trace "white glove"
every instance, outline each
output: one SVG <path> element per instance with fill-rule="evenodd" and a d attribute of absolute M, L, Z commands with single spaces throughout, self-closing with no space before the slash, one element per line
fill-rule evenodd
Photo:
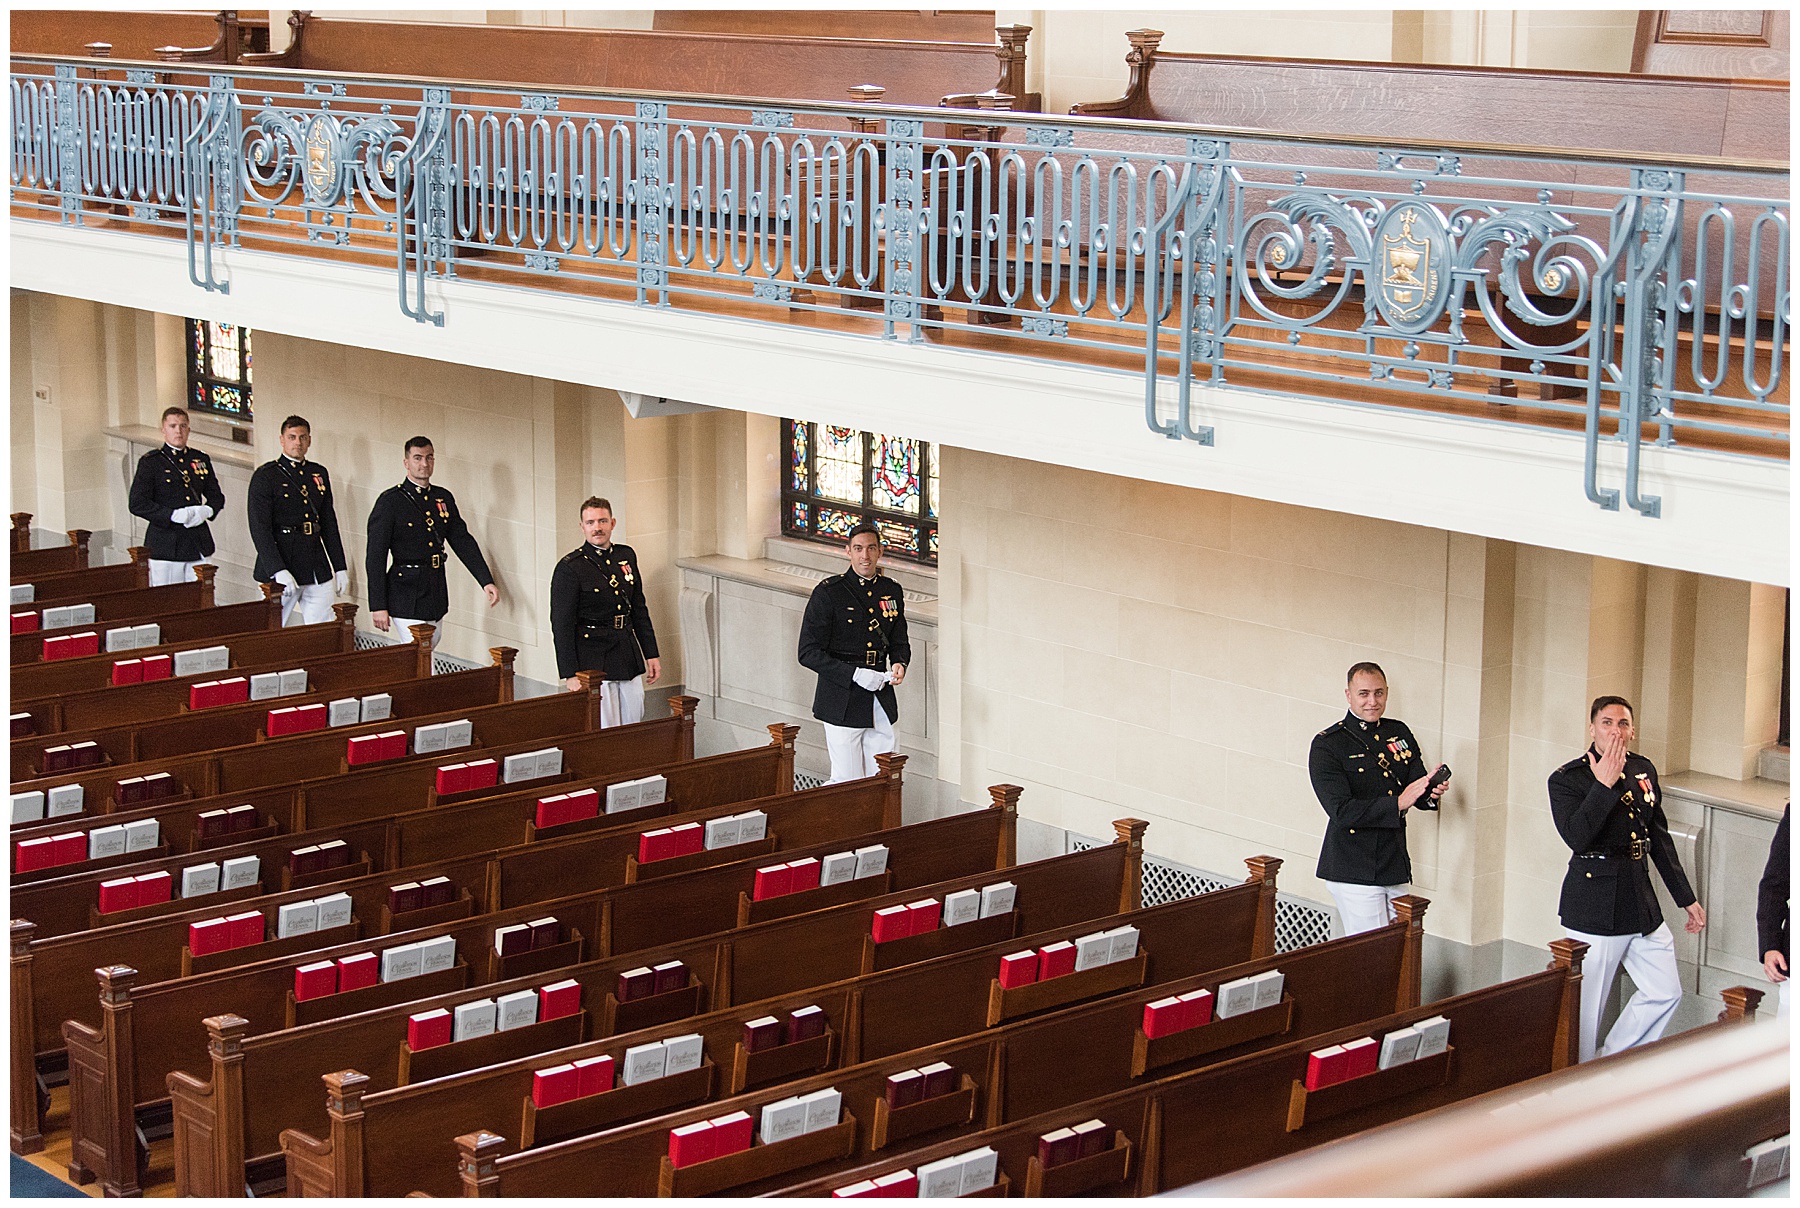
<path fill-rule="evenodd" d="M 334 579 L 334 593 L 338 596 L 347 595 L 349 582 L 347 569 L 340 569 L 335 572 Z"/>
<path fill-rule="evenodd" d="M 203 515 L 201 522 L 208 522 L 215 517 L 216 513 L 210 505 L 201 505 L 198 509 Z"/>
<path fill-rule="evenodd" d="M 185 507 L 172 510 L 170 520 L 172 524 L 187 527 L 189 518 L 195 509 L 191 507 Z"/>
<path fill-rule="evenodd" d="M 298 587 L 296 579 L 289 570 L 283 569 L 275 573 L 273 581 L 280 584 L 287 591 L 295 591 Z"/>
<path fill-rule="evenodd" d="M 853 673 L 853 680 L 860 687 L 872 692 L 878 691 L 889 682 L 883 673 L 870 668 L 856 668 Z"/>

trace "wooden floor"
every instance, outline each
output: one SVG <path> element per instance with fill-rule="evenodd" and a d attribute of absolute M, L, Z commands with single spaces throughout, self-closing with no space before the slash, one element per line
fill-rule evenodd
<path fill-rule="evenodd" d="M 45 1149 L 38 1153 L 24 1156 L 27 1161 L 88 1196 L 102 1198 L 98 1180 L 83 1187 L 73 1183 L 67 1174 L 71 1148 L 68 1113 L 69 1101 L 68 1087 L 64 1085 L 51 1089 L 50 1108 L 40 1125 L 46 1142 Z M 149 1167 L 143 1187 L 146 1197 L 174 1198 L 173 1143 L 169 1138 L 151 1143 Z"/>

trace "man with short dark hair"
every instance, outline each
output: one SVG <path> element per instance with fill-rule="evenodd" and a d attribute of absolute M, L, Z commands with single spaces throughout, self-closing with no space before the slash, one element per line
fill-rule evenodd
<path fill-rule="evenodd" d="M 644 687 L 655 684 L 661 675 L 657 642 L 645 598 L 641 564 L 633 547 L 611 542 L 616 520 L 609 500 L 593 495 L 583 502 L 579 513 L 584 536 L 582 545 L 562 558 L 553 571 L 550 588 L 551 626 L 559 674 L 569 691 L 580 690 L 579 670 L 598 671 L 603 675 L 602 727 L 635 723 L 644 717 Z"/>
<path fill-rule="evenodd" d="M 452 549 L 482 587 L 490 608 L 498 604 L 500 595 L 487 565 L 450 492 L 429 482 L 435 467 L 434 446 L 428 437 L 414 436 L 404 446 L 405 481 L 380 494 L 369 516 L 366 567 L 373 624 L 396 642 L 410 641 L 409 626 L 426 623 L 434 625 L 432 644 L 435 649 L 442 635 L 442 619 L 448 610 L 447 553 Z"/>
<path fill-rule="evenodd" d="M 798 644 L 798 661 L 818 676 L 812 715 L 824 725 L 833 783 L 876 775 L 875 756 L 895 750 L 894 722 L 899 718 L 894 687 L 903 681 L 911 655 L 904 612 L 903 589 L 878 571 L 883 546 L 878 528 L 864 522 L 852 528 L 846 548 L 849 570 L 824 580 L 814 588 L 803 617 Z"/>
<path fill-rule="evenodd" d="M 250 481 L 246 501 L 247 523 L 257 554 L 253 575 L 259 582 L 278 582 L 283 588 L 283 624 L 291 623 L 297 611 L 301 624 L 316 624 L 330 620 L 332 601 L 348 591 L 348 575 L 328 469 L 307 459 L 311 441 L 309 421 L 293 414 L 283 421 L 279 433 L 282 455 L 257 468 Z"/>
<path fill-rule="evenodd" d="M 1607 1055 L 1660 1038 L 1680 1002 L 1682 993 L 1671 932 L 1665 923 L 1648 874 L 1653 860 L 1675 903 L 1687 913 L 1686 930 L 1695 934 L 1704 927 L 1706 916 L 1682 868 L 1663 811 L 1656 769 L 1650 760 L 1628 748 L 1634 734 L 1633 706 L 1621 696 L 1600 696 L 1590 706 L 1589 749 L 1551 774 L 1547 790 L 1554 823 L 1573 853 L 1563 882 L 1559 911 L 1566 935 L 1589 945 L 1583 964 L 1579 1060 L 1595 1057 L 1600 1015 L 1621 962 L 1636 988 L 1598 1052 Z"/>
<path fill-rule="evenodd" d="M 1410 808 L 1435 809 L 1448 784 L 1427 788 L 1428 769 L 1415 737 L 1403 722 L 1385 717 L 1388 689 L 1384 670 L 1374 662 L 1359 662 L 1348 669 L 1345 695 L 1349 708 L 1344 718 L 1314 736 L 1309 755 L 1309 773 L 1314 792 L 1328 816 L 1317 869 L 1337 905 L 1345 936 L 1376 929 L 1393 921 L 1392 900 L 1408 892 L 1411 872 L 1405 837 L 1405 815 Z"/>
<path fill-rule="evenodd" d="M 130 513 L 147 521 L 145 544 L 149 555 L 148 583 L 152 586 L 175 584 L 194 579 L 194 569 L 216 550 L 208 523 L 224 509 L 224 495 L 208 454 L 189 448 L 190 421 L 187 410 L 179 407 L 165 408 L 161 420 L 162 446 L 143 454 L 137 465 L 127 501 Z"/>

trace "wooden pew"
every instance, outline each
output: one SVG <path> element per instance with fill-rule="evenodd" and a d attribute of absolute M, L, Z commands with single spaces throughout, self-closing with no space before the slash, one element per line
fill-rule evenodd
<path fill-rule="evenodd" d="M 155 615 L 214 607 L 214 577 L 218 568 L 204 564 L 196 568 L 196 578 L 192 581 L 158 586 L 130 587 L 101 592 L 79 586 L 47 596 L 40 591 L 33 602 L 16 610 L 40 613 L 45 609 L 78 604 L 92 604 L 96 619 L 80 626 L 64 626 L 61 630 L 71 632 L 78 628 L 104 628 L 115 622 L 128 621 L 135 623 Z M 39 629 L 39 633 L 57 633 L 56 629 Z"/>
<path fill-rule="evenodd" d="M 1546 971 L 1168 1077 L 1141 1082 L 1138 1086 L 815 1179 L 804 1169 L 791 1172 L 779 1195 L 826 1196 L 836 1187 L 988 1145 L 995 1147 L 1006 1183 L 1028 1195 L 1151 1195 L 1514 1083 L 1574 1063 L 1577 1041 L 1582 943 L 1559 939 L 1551 944 L 1556 960 Z M 1309 1051 L 1351 1039 L 1382 1034 L 1438 1014 L 1450 1019 L 1450 1052 L 1311 1093 L 1302 1088 Z M 1114 1134 L 1114 1151 L 1079 1164 L 1043 1170 L 1036 1165 L 1037 1140 L 1043 1133 L 1098 1117 Z M 477 1173 L 475 1185 L 493 1185 Z"/>
<path fill-rule="evenodd" d="M 212 863 L 251 854 L 268 861 L 269 877 L 284 890 L 303 883 L 315 889 L 359 875 L 355 862 L 366 857 L 371 871 L 429 864 L 461 855 L 494 854 L 494 849 L 532 841 L 529 823 L 517 824 L 521 807 L 532 808 L 542 787 L 497 799 L 386 816 L 344 826 L 286 833 L 149 860 L 103 866 L 12 888 L 12 917 L 31 920 L 40 939 L 177 912 L 180 900 L 128 912 L 100 915 L 97 908 L 98 884 L 113 877 L 167 871 L 175 877 L 199 856 Z M 791 791 L 794 727 L 776 726 L 777 737 L 770 746 L 680 763 L 631 770 L 555 787 L 605 789 L 607 784 L 661 771 L 680 794 L 667 802 L 593 819 L 625 832 L 634 853 L 637 833 L 677 811 L 692 817 L 722 815 L 754 806 L 754 799 Z M 351 866 L 309 875 L 301 882 L 285 871 L 289 851 L 333 840 L 344 840 L 356 859 Z M 264 892 L 259 888 L 207 896 L 204 903 L 235 901 Z M 596 828 L 580 822 L 567 828 L 575 835 L 588 835 Z M 565 843 L 560 851 L 563 859 L 579 859 Z M 489 873 L 475 891 L 480 896 L 494 877 Z M 451 841 L 423 843 L 419 840 L 448 835 Z M 498 818 L 490 807 L 495 804 L 510 807 Z M 552 828 L 549 838 L 562 836 L 564 828 Z M 498 882 L 505 889 L 504 868 Z"/>
<path fill-rule="evenodd" d="M 25 584 L 34 587 L 34 593 L 62 595 L 86 591 L 99 592 L 148 587 L 148 553 L 144 547 L 131 547 L 126 551 L 130 559 L 127 563 L 103 565 L 68 571 L 40 574 Z"/>
<path fill-rule="evenodd" d="M 204 46 L 217 40 L 219 19 L 214 13 L 134 10 L 21 10 L 12 15 L 10 35 L 14 53 L 78 56 L 91 53 L 90 48 L 97 40 L 106 43 L 110 54 L 116 57 L 150 59 L 158 48 L 169 46 Z M 262 49 L 267 47 L 267 16 L 262 20 Z M 245 22 L 241 27 L 248 30 L 253 23 Z"/>
<path fill-rule="evenodd" d="M 124 765 L 197 753 L 212 748 L 238 746 L 267 740 L 265 729 L 270 710 L 312 704 L 330 704 L 350 684 L 357 696 L 384 692 L 392 698 L 393 718 L 398 726 L 419 715 L 513 700 L 513 647 L 493 648 L 491 665 L 431 678 L 428 660 L 421 660 L 415 650 L 428 651 L 428 647 L 391 646 L 339 657 L 352 660 L 357 680 L 341 674 L 330 677 L 339 681 L 337 688 L 317 684 L 309 669 L 307 693 L 183 713 L 162 719 L 15 739 L 12 744 L 13 783 L 46 775 L 42 770 L 43 752 L 49 747 L 87 741 L 96 742 L 111 765 Z M 376 673 L 385 666 L 398 674 L 385 676 Z M 420 662 L 425 662 L 426 679 L 418 675 Z M 370 655 L 387 655 L 378 662 L 366 657 Z"/>
<path fill-rule="evenodd" d="M 1779 1026 L 1750 1027 L 1761 991 L 1735 986 L 1721 992 L 1727 1004 L 1721 1020 L 1648 1045 L 1557 1071 L 1204 1183 L 1204 1194 L 1233 1198 L 1356 1195 L 1397 1197 L 1552 1196 L 1728 1197 L 1754 1190 L 1744 1150 L 1789 1131 L 1789 1068 L 1787 1028 Z M 1457 1154 L 1457 1161 L 1420 1163 L 1402 1155 Z"/>
<path fill-rule="evenodd" d="M 30 543 L 30 513 L 13 513 L 12 518 L 10 561 L 12 582 L 29 582 L 38 576 L 82 570 L 88 567 L 90 531 L 83 529 L 68 530 L 69 545 L 32 550 Z"/>
<path fill-rule="evenodd" d="M 277 1149 L 282 1131 L 292 1127 L 324 1134 L 329 1124 L 316 1102 L 291 1094 L 295 1079 L 311 1073 L 324 1077 L 348 1064 L 370 1072 L 362 1088 L 369 1092 L 428 1079 L 431 1069 L 403 1079 L 398 1044 L 408 1013 L 467 1002 L 475 993 L 460 991 L 244 1038 L 236 1050 L 242 1062 L 223 1063 L 213 1049 L 210 1078 L 203 1082 L 178 1072 L 168 1079 L 178 1119 L 204 1137 L 243 1137 L 240 1151 L 252 1163 Z M 914 888 L 643 952 L 561 969 L 554 976 L 580 982 L 589 1040 L 629 1031 L 642 1041 L 642 1021 L 669 1022 L 682 1012 L 702 1015 L 728 1006 L 731 965 L 748 959 L 782 967 L 781 979 L 797 989 L 833 977 L 841 936 L 858 945 L 867 934 L 871 910 L 921 894 Z M 1072 925 L 1135 903 L 1141 849 L 1125 841 L 1008 870 L 1020 893 L 1018 921 L 1025 927 Z M 642 963 L 684 960 L 693 972 L 697 990 L 673 1007 L 652 1001 L 621 1006 L 609 1000 L 619 973 Z M 569 1042 L 566 1025 L 470 1048 L 466 1056 L 445 1050 L 431 1059 L 469 1069 L 558 1050 Z M 194 1162 L 195 1147 L 178 1145 L 178 1182 L 191 1194 L 206 1194 L 216 1176 L 205 1172 L 210 1149 Z M 931 884 L 933 896 L 994 881 L 995 871 Z M 543 974 L 482 987 L 481 998 L 545 984 Z M 443 1095 L 460 1096 L 459 1087 L 438 1084 Z M 249 1021 L 225 1025 L 226 1032 L 249 1029 Z M 453 1108 L 459 1118 L 472 1109 Z M 486 1073 L 470 1075 L 478 1084 Z"/>
<path fill-rule="evenodd" d="M 1071 1001 L 1133 986 L 1157 984 L 1239 962 L 1258 950 L 1272 948 L 1273 879 L 1153 907 L 1088 920 L 838 982 L 796 990 L 694 1018 L 471 1071 L 461 1076 L 379 1092 L 361 1100 L 350 1130 L 340 1128 L 336 1112 L 330 1111 L 330 1138 L 324 1142 L 290 1133 L 281 1138 L 291 1166 L 305 1165 L 301 1187 L 329 1166 L 359 1167 L 364 1195 L 393 1195 L 415 1188 L 454 1194 L 452 1132 L 518 1116 L 536 1070 L 600 1053 L 619 1055 L 628 1046 L 671 1035 L 699 1032 L 720 1069 L 711 1081 L 731 1095 L 721 1057 L 735 1051 L 745 1020 L 816 1004 L 827 1016 L 831 1055 L 808 1070 L 828 1063 L 849 1065 L 986 1030 L 994 972 L 999 956 L 1022 947 L 1127 921 L 1139 926 L 1153 960 L 1110 973 L 1111 981 L 1064 982 L 1060 989 Z M 325 1078 L 328 1085 L 362 1075 L 350 1069 Z M 500 1142 L 501 1153 L 518 1147 L 517 1137 Z M 352 1182 L 328 1193 L 358 1194 Z"/>
<path fill-rule="evenodd" d="M 305 948 L 291 941 L 274 941 L 288 949 L 265 959 L 149 986 L 132 996 L 133 1016 L 128 1033 L 107 1018 L 119 1001 L 116 968 L 127 968 L 132 981 L 139 975 L 131 966 L 109 966 L 99 971 L 103 983 L 97 1014 L 92 999 L 69 1002 L 26 972 L 24 991 L 54 1003 L 33 1004 L 36 1019 L 67 1017 L 59 1032 L 69 1051 L 73 1172 L 84 1183 L 91 1172 L 111 1187 L 131 1174 L 130 1149 L 107 1139 L 130 1136 L 128 1123 L 138 1096 L 158 1096 L 164 1076 L 182 1065 L 196 1067 L 194 1021 L 208 1012 L 222 1011 L 283 1026 L 294 965 L 445 935 L 451 936 L 474 984 L 487 984 L 526 974 L 543 974 L 582 961 L 588 951 L 617 955 L 631 950 L 631 940 L 613 927 L 613 903 L 623 895 L 673 918 L 694 920 L 686 939 L 710 930 L 708 912 L 694 909 L 693 897 L 732 900 L 749 888 L 761 855 L 734 864 L 388 934 L 387 943 L 373 944 L 361 936 L 314 936 L 322 946 Z M 892 881 L 903 889 L 1000 866 L 1013 815 L 984 810 L 895 829 L 870 832 L 867 840 L 889 845 Z M 561 945 L 502 960 L 492 953 L 496 928 L 548 916 L 559 919 L 565 938 Z M 830 787 L 841 798 L 862 791 L 886 799 L 887 785 L 875 779 Z M 841 839 L 789 849 L 795 858 L 838 850 Z M 14 1069 L 30 1079 L 33 1057 L 22 1055 L 15 1032 Z M 163 951 L 143 949 L 140 954 L 166 966 Z M 20 993 L 21 974 L 15 958 L 14 994 Z M 132 1036 L 128 1061 L 121 1054 L 125 1036 Z M 400 993 L 426 989 L 408 985 Z"/>
<path fill-rule="evenodd" d="M 566 1178 L 569 1195 L 609 1186 L 612 1194 L 655 1195 L 669 1129 L 740 1109 L 757 1118 L 763 1103 L 832 1086 L 842 1093 L 844 1108 L 860 1122 L 846 1155 L 806 1169 L 808 1179 L 945 1139 L 949 1134 L 980 1131 L 1134 1085 L 1146 1076 L 1166 1077 L 1418 1005 L 1417 974 L 1426 902 L 1408 897 L 1400 921 L 1379 930 L 1177 978 L 924 1047 L 778 1084 L 623 1126 L 611 1120 L 605 1130 L 568 1140 L 569 1110 L 543 1114 L 525 1106 L 519 1124 L 496 1119 L 486 1131 L 505 1136 L 531 1128 L 533 1141 L 497 1167 L 510 1196 Z M 1160 997 L 1206 988 L 1271 969 L 1284 972 L 1284 1001 L 1275 1007 L 1153 1042 L 1142 1038 L 1143 1005 Z M 918 1112 L 889 1112 L 881 1100 L 888 1075 L 942 1060 L 967 1079 L 960 1100 Z M 729 1187 L 736 1196 L 755 1195 L 765 1187 L 761 1179 Z"/>
<path fill-rule="evenodd" d="M 230 644 L 237 658 L 230 674 L 246 675 L 303 667 L 308 671 L 309 685 L 321 692 L 362 695 L 356 688 L 365 681 L 391 680 L 400 676 L 427 677 L 433 673 L 429 626 L 419 626 L 413 642 L 360 650 L 353 649 L 355 604 L 337 604 L 339 620 L 234 639 Z M 31 715 L 35 735 L 41 736 L 172 717 L 187 711 L 192 677 L 133 684 L 98 686 L 35 699 L 14 698 L 13 709 Z M 58 664 L 38 664 L 33 670 L 54 667 Z"/>
<path fill-rule="evenodd" d="M 136 623 L 156 623 L 161 627 L 165 645 L 178 644 L 188 648 L 198 643 L 213 644 L 215 639 L 229 639 L 237 635 L 260 630 L 281 629 L 280 585 L 265 585 L 265 600 L 220 606 L 197 611 L 165 612 L 135 618 Z M 97 626 L 61 631 L 11 634 L 11 663 L 16 673 L 21 666 L 42 662 L 43 643 L 47 636 L 84 631 Z M 130 656 L 102 653 L 80 659 L 56 660 L 71 663 L 105 658 L 108 669 L 115 658 L 137 656 L 135 649 Z M 160 647 L 144 648 L 152 653 L 163 653 Z"/>

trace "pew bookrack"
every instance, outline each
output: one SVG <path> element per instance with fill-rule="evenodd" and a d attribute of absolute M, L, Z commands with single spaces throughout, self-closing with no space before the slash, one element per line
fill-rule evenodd
<path fill-rule="evenodd" d="M 818 1036 L 753 1052 L 748 1051 L 741 1041 L 736 1044 L 727 1091 L 728 1096 L 735 1096 L 749 1089 L 829 1069 L 836 1049 L 837 1034 L 829 1026 Z"/>
<path fill-rule="evenodd" d="M 1130 1073 L 1133 1079 L 1175 1063 L 1254 1040 L 1285 1034 L 1291 1029 L 1294 1004 L 1292 997 L 1284 993 L 1280 1003 L 1223 1019 L 1214 1019 L 1207 1024 L 1154 1039 L 1147 1037 L 1140 1026 L 1135 1032 Z"/>
<path fill-rule="evenodd" d="M 778 837 L 771 831 L 763 839 L 640 863 L 635 856 L 626 856 L 624 883 L 629 884 L 704 869 L 778 851 Z"/>
<path fill-rule="evenodd" d="M 580 1043 L 585 1037 L 586 1011 L 578 1011 L 570 1015 L 421 1050 L 414 1052 L 404 1040 L 399 1047 L 397 1085 L 409 1085 Z"/>
<path fill-rule="evenodd" d="M 524 819 L 524 843 L 542 842 L 626 824 L 639 820 L 648 821 L 681 812 L 681 807 L 671 797 L 662 803 L 611 812 L 601 812 L 590 818 L 577 819 L 547 827 L 539 828 L 533 818 Z"/>
<path fill-rule="evenodd" d="M 524 1101 L 519 1147 L 525 1149 L 600 1130 L 636 1118 L 647 1118 L 709 1101 L 713 1096 L 717 1065 L 709 1058 L 703 1058 L 700 1068 L 628 1086 L 618 1086 L 608 1091 L 540 1109 L 528 1096 Z"/>
<path fill-rule="evenodd" d="M 282 866 L 281 891 L 303 889 L 366 876 L 375 871 L 374 862 L 365 851 L 359 861 L 336 867 L 320 869 L 310 873 L 295 874 L 289 866 Z"/>
<path fill-rule="evenodd" d="M 451 968 L 299 1001 L 290 988 L 286 994 L 285 1028 L 290 1028 L 382 1008 L 414 1000 L 467 989 L 471 982 L 471 967 L 459 956 Z"/>
<path fill-rule="evenodd" d="M 635 1031 L 690 1017 L 701 1012 L 705 985 L 690 973 L 689 984 L 678 989 L 626 1002 L 620 1002 L 612 991 L 607 991 L 601 1006 L 599 1035 L 606 1036 Z"/>
<path fill-rule="evenodd" d="M 1080 1195 L 1121 1182 L 1130 1176 L 1132 1145 L 1123 1131 L 1115 1130 L 1112 1147 L 1100 1153 L 1045 1168 L 1034 1154 L 1029 1160 L 1023 1195 L 1027 1198 L 1062 1198 Z"/>
<path fill-rule="evenodd" d="M 1011 939 L 1017 934 L 1018 915 L 1015 910 L 951 927 L 940 927 L 930 931 L 877 944 L 871 935 L 864 938 L 861 973 L 877 972 Z"/>
<path fill-rule="evenodd" d="M 89 906 L 90 928 L 95 928 L 136 922 L 216 904 L 223 907 L 235 902 L 262 896 L 262 885 L 258 882 L 236 888 L 188 898 L 173 898 L 169 901 L 104 913 L 95 904 Z"/>
<path fill-rule="evenodd" d="M 976 1190 L 962 1195 L 956 1198 L 1009 1198 L 1011 1188 L 1011 1181 L 1004 1171 L 997 1171 L 995 1183 L 986 1188 Z"/>
<path fill-rule="evenodd" d="M 15 884 L 33 884 L 60 876 L 85 873 L 117 866 L 162 859 L 171 854 L 168 843 L 163 842 L 152 848 L 54 866 L 22 874 L 14 873 L 12 879 Z"/>
<path fill-rule="evenodd" d="M 1148 953 L 1140 951 L 1133 959 L 1109 963 L 1087 970 L 1011 988 L 1001 986 L 997 979 L 991 980 L 986 1026 L 991 1027 L 1020 1016 L 1066 1005 L 1083 999 L 1143 985 L 1147 977 Z"/>
<path fill-rule="evenodd" d="M 773 1144 L 755 1144 L 749 1149 L 677 1169 L 666 1155 L 661 1158 L 657 1195 L 663 1198 L 705 1196 L 794 1171 L 820 1162 L 845 1158 L 853 1152 L 858 1121 L 845 1109 L 838 1124 Z"/>
<path fill-rule="evenodd" d="M 1309 1092 L 1299 1079 L 1292 1082 L 1286 1132 L 1298 1131 L 1309 1123 L 1315 1123 L 1422 1090 L 1443 1085 L 1449 1081 L 1455 1049 L 1451 1045 L 1442 1053 Z"/>
<path fill-rule="evenodd" d="M 872 1153 L 939 1128 L 951 1126 L 965 1126 L 973 1122 L 979 1105 L 979 1086 L 965 1073 L 960 1076 L 961 1087 L 953 1091 L 898 1108 L 890 1107 L 884 1097 L 876 1097 L 872 1114 L 869 1147 Z"/>
<path fill-rule="evenodd" d="M 187 851 L 192 853 L 271 838 L 281 833 L 280 823 L 268 823 L 253 828 L 212 836 L 202 837 L 197 829 L 192 832 Z"/>
<path fill-rule="evenodd" d="M 349 923 L 285 938 L 270 939 L 200 956 L 193 955 L 187 945 L 182 945 L 180 977 L 211 973 L 223 969 L 352 942 L 362 938 L 361 922 L 353 916 Z"/>
<path fill-rule="evenodd" d="M 378 926 L 376 934 L 383 935 L 462 920 L 474 916 L 475 902 L 466 890 L 461 890 L 457 898 L 449 902 L 395 913 L 385 902 L 378 907 Z"/>
<path fill-rule="evenodd" d="M 892 872 L 890 868 L 879 874 L 756 901 L 740 890 L 736 926 L 744 927 L 892 893 Z"/>
<path fill-rule="evenodd" d="M 553 945 L 504 957 L 490 948 L 488 952 L 487 982 L 495 982 L 538 973 L 581 962 L 584 940 L 578 928 L 570 927 L 570 938 Z"/>

